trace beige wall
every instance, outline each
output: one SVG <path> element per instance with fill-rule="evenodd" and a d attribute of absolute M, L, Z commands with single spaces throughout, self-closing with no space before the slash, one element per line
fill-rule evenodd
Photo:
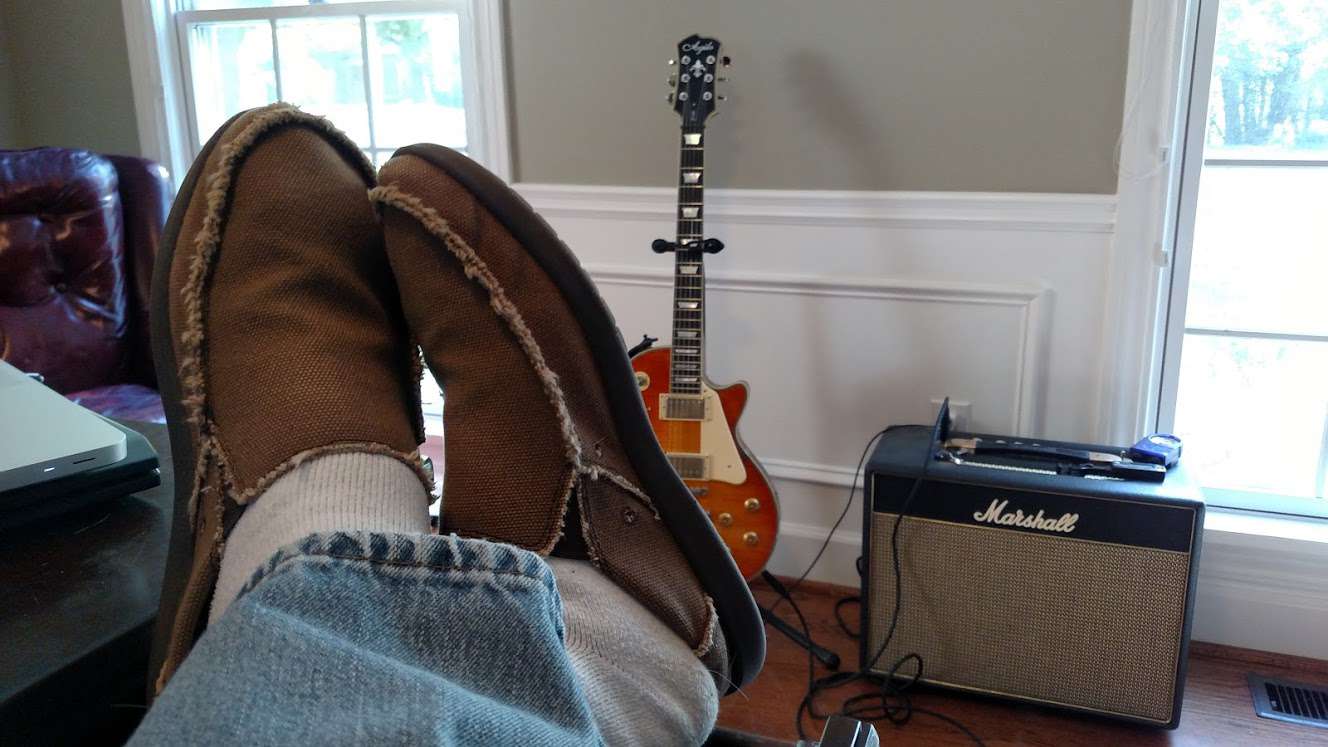
<path fill-rule="evenodd" d="M 0 148 L 11 148 L 16 146 L 19 126 L 16 114 L 13 90 L 13 69 L 9 58 L 7 38 L 8 25 L 5 16 L 5 7 L 0 3 Z"/>
<path fill-rule="evenodd" d="M 4 43 L 11 72 L 9 97 L 14 129 L 4 143 L 16 148 L 49 145 L 86 148 L 101 152 L 135 154 L 139 148 L 120 2 L 113 0 L 0 0 L 0 23 L 4 23 Z"/>
<path fill-rule="evenodd" d="M 519 181 L 630 185 L 669 185 L 675 181 L 677 119 L 665 103 L 667 67 L 677 41 L 693 31 L 718 37 L 734 60 L 720 117 L 712 122 L 707 166 L 711 186 L 793 189 L 1021 191 L 1111 193 L 1117 188 L 1111 160 L 1120 126 L 1128 41 L 1129 0 L 724 0 L 557 0 L 507 0 L 515 172 Z"/>
<path fill-rule="evenodd" d="M 1114 192 L 1113 150 L 1120 125 L 1130 0 L 723 0 L 678 0 L 667 4 L 644 0 L 506 0 L 515 178 L 531 182 L 666 186 L 674 181 L 676 118 L 665 102 L 667 66 L 677 40 L 694 31 L 717 35 L 735 61 L 720 117 L 712 122 L 709 157 L 710 184 L 745 188 Z M 0 145 L 19 147 L 52 144 L 131 154 L 139 150 L 120 6 L 112 0 L 0 0 Z"/>

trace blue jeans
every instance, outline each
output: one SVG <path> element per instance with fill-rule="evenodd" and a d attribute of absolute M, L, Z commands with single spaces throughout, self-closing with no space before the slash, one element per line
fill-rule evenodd
<path fill-rule="evenodd" d="M 445 536 L 339 532 L 313 535 L 278 552 L 257 572 L 221 618 L 208 629 L 148 713 L 130 743 L 135 745 L 238 744 L 316 744 L 581 745 L 602 743 L 563 645 L 562 607 L 550 568 L 535 554 L 506 545 Z"/>

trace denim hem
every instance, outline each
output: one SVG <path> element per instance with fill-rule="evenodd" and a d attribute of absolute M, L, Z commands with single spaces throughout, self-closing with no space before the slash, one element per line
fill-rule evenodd
<path fill-rule="evenodd" d="M 514 546 L 482 540 L 461 538 L 455 534 L 439 535 L 339 531 L 311 534 L 278 550 L 252 574 L 237 596 L 242 597 L 267 578 L 303 559 L 321 557 L 336 560 L 356 561 L 385 566 L 426 568 L 444 572 L 479 572 L 493 575 L 519 577 L 541 584 L 556 598 L 557 590 L 551 569 L 537 554 Z"/>

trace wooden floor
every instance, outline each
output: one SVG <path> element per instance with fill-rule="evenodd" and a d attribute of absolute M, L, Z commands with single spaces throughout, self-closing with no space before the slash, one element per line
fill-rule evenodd
<path fill-rule="evenodd" d="M 1328 663 L 1199 643 L 1194 643 L 1180 727 L 1174 731 L 1150 729 L 1093 718 L 1069 716 L 1047 710 L 931 691 L 914 693 L 914 705 L 943 713 L 961 722 L 990 745 L 1328 745 L 1328 730 L 1263 720 L 1254 715 L 1245 676 L 1252 671 L 1313 684 L 1328 684 Z M 807 655 L 783 636 L 767 627 L 769 643 L 765 669 L 751 685 L 721 701 L 719 726 L 792 742 L 798 739 L 793 718 L 807 685 Z M 808 583 L 793 595 L 811 624 L 814 640 L 839 654 L 846 668 L 856 666 L 858 645 L 838 628 L 832 616 L 833 601 L 854 591 L 847 588 Z M 964 745 L 973 743 L 951 725 L 919 713 L 903 728 L 878 722 L 882 744 Z M 843 698 L 870 688 L 854 684 L 818 698 L 821 709 L 832 710 Z M 776 599 L 769 588 L 759 583 L 754 586 L 758 600 L 767 606 Z M 808 736 L 819 737 L 823 722 L 804 721 Z M 781 607 L 784 617 L 793 618 L 787 604 Z M 817 677 L 827 672 L 818 665 Z"/>

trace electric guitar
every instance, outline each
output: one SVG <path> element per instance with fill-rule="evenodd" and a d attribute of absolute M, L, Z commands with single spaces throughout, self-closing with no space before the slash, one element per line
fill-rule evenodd
<path fill-rule="evenodd" d="M 704 366 L 705 338 L 704 255 L 724 248 L 718 240 L 703 238 L 705 122 L 715 110 L 719 65 L 728 66 L 717 40 L 693 35 L 678 44 L 678 71 L 670 79 L 670 101 L 681 119 L 676 242 L 659 239 L 652 244 L 656 252 L 673 252 L 675 260 L 672 345 L 641 351 L 631 360 L 654 431 L 671 463 L 708 514 L 745 577 L 752 578 L 762 570 L 773 552 L 778 526 L 778 504 L 769 479 L 738 436 L 736 425 L 748 398 L 748 386 L 743 382 L 716 388 L 706 377 Z"/>

